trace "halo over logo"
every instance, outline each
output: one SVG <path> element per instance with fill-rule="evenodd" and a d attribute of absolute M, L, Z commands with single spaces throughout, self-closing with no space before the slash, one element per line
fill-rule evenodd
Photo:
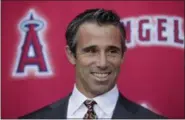
<path fill-rule="evenodd" d="M 30 10 L 27 14 L 20 22 L 18 25 L 18 27 L 21 33 L 21 41 L 19 44 L 17 51 L 16 59 L 16 63 L 13 72 L 12 76 L 28 76 L 29 74 L 33 74 L 36 76 L 48 76 L 52 75 L 52 71 L 50 66 L 47 52 L 47 48 L 46 43 L 43 38 L 43 31 L 46 27 L 46 22 L 44 19 L 37 15 L 35 11 L 34 10 Z"/>

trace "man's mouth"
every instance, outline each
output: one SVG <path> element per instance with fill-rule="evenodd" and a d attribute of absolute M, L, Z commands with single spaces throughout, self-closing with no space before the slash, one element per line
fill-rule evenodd
<path fill-rule="evenodd" d="M 108 76 L 112 73 L 110 72 L 92 72 L 91 74 L 99 81 L 104 81 L 108 79 Z"/>

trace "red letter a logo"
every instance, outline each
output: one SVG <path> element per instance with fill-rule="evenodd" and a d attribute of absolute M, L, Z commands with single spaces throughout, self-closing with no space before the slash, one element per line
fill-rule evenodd
<path fill-rule="evenodd" d="M 26 68 L 31 68 L 36 67 L 38 68 L 36 72 L 37 74 L 44 73 L 48 73 L 50 71 L 46 64 L 47 60 L 44 55 L 43 53 L 44 51 L 43 46 L 39 40 L 38 31 L 43 28 L 44 25 L 42 21 L 36 20 L 35 21 L 33 17 L 31 14 L 30 20 L 29 20 L 22 22 L 21 27 L 22 30 L 26 32 L 26 35 L 22 46 L 21 47 L 20 59 L 19 60 L 17 64 L 16 70 L 16 74 L 22 74 L 28 71 L 25 71 Z M 31 53 L 32 55 L 29 54 Z"/>

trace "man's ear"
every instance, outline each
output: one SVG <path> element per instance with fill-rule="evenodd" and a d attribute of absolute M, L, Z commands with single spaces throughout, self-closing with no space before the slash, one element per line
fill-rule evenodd
<path fill-rule="evenodd" d="M 124 61 L 124 59 L 127 49 L 127 47 L 125 47 L 122 54 L 122 58 L 121 63 L 125 62 Z"/>
<path fill-rule="evenodd" d="M 121 65 L 124 61 L 124 57 L 126 52 L 125 51 L 122 55 L 121 61 Z"/>
<path fill-rule="evenodd" d="M 70 46 L 66 46 L 65 48 L 65 52 L 68 59 L 71 64 L 75 65 L 76 63 L 76 59 L 74 55 L 71 51 L 69 47 Z"/>
<path fill-rule="evenodd" d="M 124 61 L 124 55 L 121 60 L 121 65 Z"/>

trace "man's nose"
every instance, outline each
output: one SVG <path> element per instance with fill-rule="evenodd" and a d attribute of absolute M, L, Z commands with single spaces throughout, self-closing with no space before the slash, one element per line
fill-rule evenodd
<path fill-rule="evenodd" d="M 99 54 L 97 66 L 98 67 L 102 69 L 107 69 L 108 65 L 107 67 L 107 57 L 105 53 L 103 52 L 102 52 Z"/>

